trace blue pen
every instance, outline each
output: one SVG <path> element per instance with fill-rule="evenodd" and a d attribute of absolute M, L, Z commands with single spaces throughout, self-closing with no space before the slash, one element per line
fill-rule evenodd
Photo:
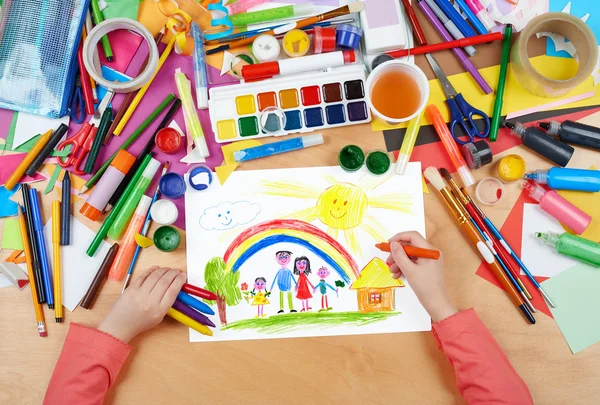
<path fill-rule="evenodd" d="M 196 22 L 192 22 L 191 27 L 191 33 L 194 40 L 194 47 L 193 62 L 195 82 L 196 89 L 197 105 L 197 109 L 208 109 L 208 90 L 207 86 L 208 84 L 206 68 L 204 57 L 204 48 L 202 35 L 199 27 Z"/>
<path fill-rule="evenodd" d="M 489 32 L 486 28 L 470 9 L 464 0 L 455 0 L 455 2 L 467 17 L 467 18 L 475 28 L 478 33 L 483 35 Z"/>
<path fill-rule="evenodd" d="M 323 134 L 312 134 L 314 135 L 309 135 L 263 145 L 255 147 L 249 148 L 234 152 L 234 160 L 237 162 L 241 162 L 261 158 L 314 146 L 319 145 L 324 143 Z"/>
<path fill-rule="evenodd" d="M 44 228 L 38 196 L 37 190 L 33 188 L 29 190 L 34 226 L 35 235 L 39 251 L 40 261 L 42 271 L 43 285 L 46 296 L 46 300 L 49 308 L 54 309 L 54 301 L 52 280 L 49 261 L 47 253 L 44 232 Z"/>
<path fill-rule="evenodd" d="M 442 10 L 456 25 L 465 37 L 469 37 L 476 36 L 476 34 L 472 27 L 464 20 L 460 14 L 452 5 L 448 0 L 434 0 Z"/>
<path fill-rule="evenodd" d="M 176 298 L 181 301 L 187 305 L 203 313 L 210 315 L 214 315 L 215 313 L 210 306 L 186 293 L 181 290 Z"/>

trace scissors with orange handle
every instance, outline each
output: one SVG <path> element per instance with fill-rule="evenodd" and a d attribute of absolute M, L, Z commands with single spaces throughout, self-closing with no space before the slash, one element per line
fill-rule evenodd
<path fill-rule="evenodd" d="M 102 115 L 112 100 L 114 93 L 109 91 L 105 96 L 92 117 L 75 135 L 59 144 L 56 150 L 61 151 L 70 145 L 71 149 L 69 154 L 66 158 L 61 157 L 57 157 L 58 164 L 64 168 L 73 166 L 73 172 L 78 175 L 82 175 L 87 174 L 82 170 L 87 155 L 90 151 L 98 130 L 98 126 L 101 120 Z"/>

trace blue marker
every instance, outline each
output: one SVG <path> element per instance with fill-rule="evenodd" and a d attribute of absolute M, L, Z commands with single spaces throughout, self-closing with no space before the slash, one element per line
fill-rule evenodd
<path fill-rule="evenodd" d="M 539 184 L 546 184 L 551 188 L 555 190 L 568 190 L 590 192 L 596 192 L 600 191 L 600 171 L 596 170 L 574 169 L 553 167 L 549 170 L 536 170 L 535 172 L 527 173 L 525 177 Z"/>
<path fill-rule="evenodd" d="M 208 109 L 208 101 L 207 76 L 206 67 L 204 59 L 204 50 L 202 34 L 198 25 L 196 22 L 192 22 L 191 33 L 194 40 L 194 49 L 193 60 L 195 83 L 196 89 L 197 105 L 198 109 Z"/>
<path fill-rule="evenodd" d="M 297 150 L 325 143 L 322 134 L 314 134 L 272 143 L 246 149 L 234 152 L 234 158 L 236 162 L 241 162 L 266 157 L 278 154 Z"/>
<path fill-rule="evenodd" d="M 52 280 L 49 261 L 47 253 L 44 232 L 44 228 L 39 201 L 38 197 L 37 190 L 33 188 L 29 190 L 35 235 L 39 251 L 41 269 L 42 269 L 43 286 L 46 296 L 46 300 L 49 308 L 54 309 L 54 301 Z"/>
<path fill-rule="evenodd" d="M 455 0 L 455 2 L 467 17 L 467 18 L 475 28 L 479 34 L 486 34 L 489 32 L 479 19 L 471 10 L 465 2 L 464 0 Z"/>
<path fill-rule="evenodd" d="M 181 290 L 178 294 L 177 299 L 196 310 L 209 315 L 214 315 L 215 313 L 210 306 L 186 293 Z"/>
<path fill-rule="evenodd" d="M 464 20 L 460 14 L 452 5 L 448 0 L 434 0 L 442 10 L 456 25 L 465 37 L 469 37 L 476 36 L 476 34 L 472 27 Z"/>

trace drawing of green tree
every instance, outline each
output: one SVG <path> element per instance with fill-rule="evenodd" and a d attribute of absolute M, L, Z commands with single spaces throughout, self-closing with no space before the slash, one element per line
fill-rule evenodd
<path fill-rule="evenodd" d="M 205 289 L 214 293 L 219 297 L 216 301 L 219 316 L 222 325 L 227 325 L 226 314 L 226 310 L 227 306 L 234 306 L 239 304 L 242 299 L 242 293 L 238 286 L 240 277 L 240 272 L 233 272 L 227 269 L 224 260 L 220 257 L 214 257 L 207 263 L 205 268 L 204 277 L 206 284 Z M 212 305 L 215 301 L 206 301 Z"/>

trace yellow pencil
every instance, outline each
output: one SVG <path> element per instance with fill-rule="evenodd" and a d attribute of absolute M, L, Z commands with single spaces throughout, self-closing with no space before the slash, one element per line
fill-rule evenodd
<path fill-rule="evenodd" d="M 41 304 L 37 301 L 37 292 L 32 263 L 32 257 L 25 220 L 23 213 L 23 208 L 19 206 L 18 216 L 23 246 L 25 255 L 30 287 L 39 335 L 42 337 L 47 337 L 47 332 L 45 328 L 45 322 Z"/>
<path fill-rule="evenodd" d="M 60 245 L 61 221 L 61 203 L 58 199 L 52 202 L 52 233 L 53 255 L 54 281 L 54 291 L 55 305 L 54 309 L 56 322 L 59 323 L 63 321 L 62 289 L 61 270 Z"/>
<path fill-rule="evenodd" d="M 140 103 L 143 97 L 152 83 L 157 74 L 160 70 L 167 58 L 171 52 L 175 44 L 176 36 L 173 36 L 163 51 L 159 59 L 158 66 L 156 71 L 148 83 L 141 88 L 139 90 L 135 97 L 127 109 L 113 133 L 115 136 L 119 136 L 128 122 L 132 115 L 135 110 Z"/>
<path fill-rule="evenodd" d="M 168 316 L 185 325 L 191 328 L 204 335 L 213 336 L 213 332 L 206 326 L 201 324 L 180 312 L 172 308 L 170 308 L 167 313 Z"/>
<path fill-rule="evenodd" d="M 39 154 L 41 150 L 46 144 L 49 140 L 53 132 L 54 131 L 50 129 L 40 137 L 28 154 L 25 157 L 12 174 L 8 179 L 4 185 L 7 190 L 11 191 L 19 181 L 35 157 Z"/>

